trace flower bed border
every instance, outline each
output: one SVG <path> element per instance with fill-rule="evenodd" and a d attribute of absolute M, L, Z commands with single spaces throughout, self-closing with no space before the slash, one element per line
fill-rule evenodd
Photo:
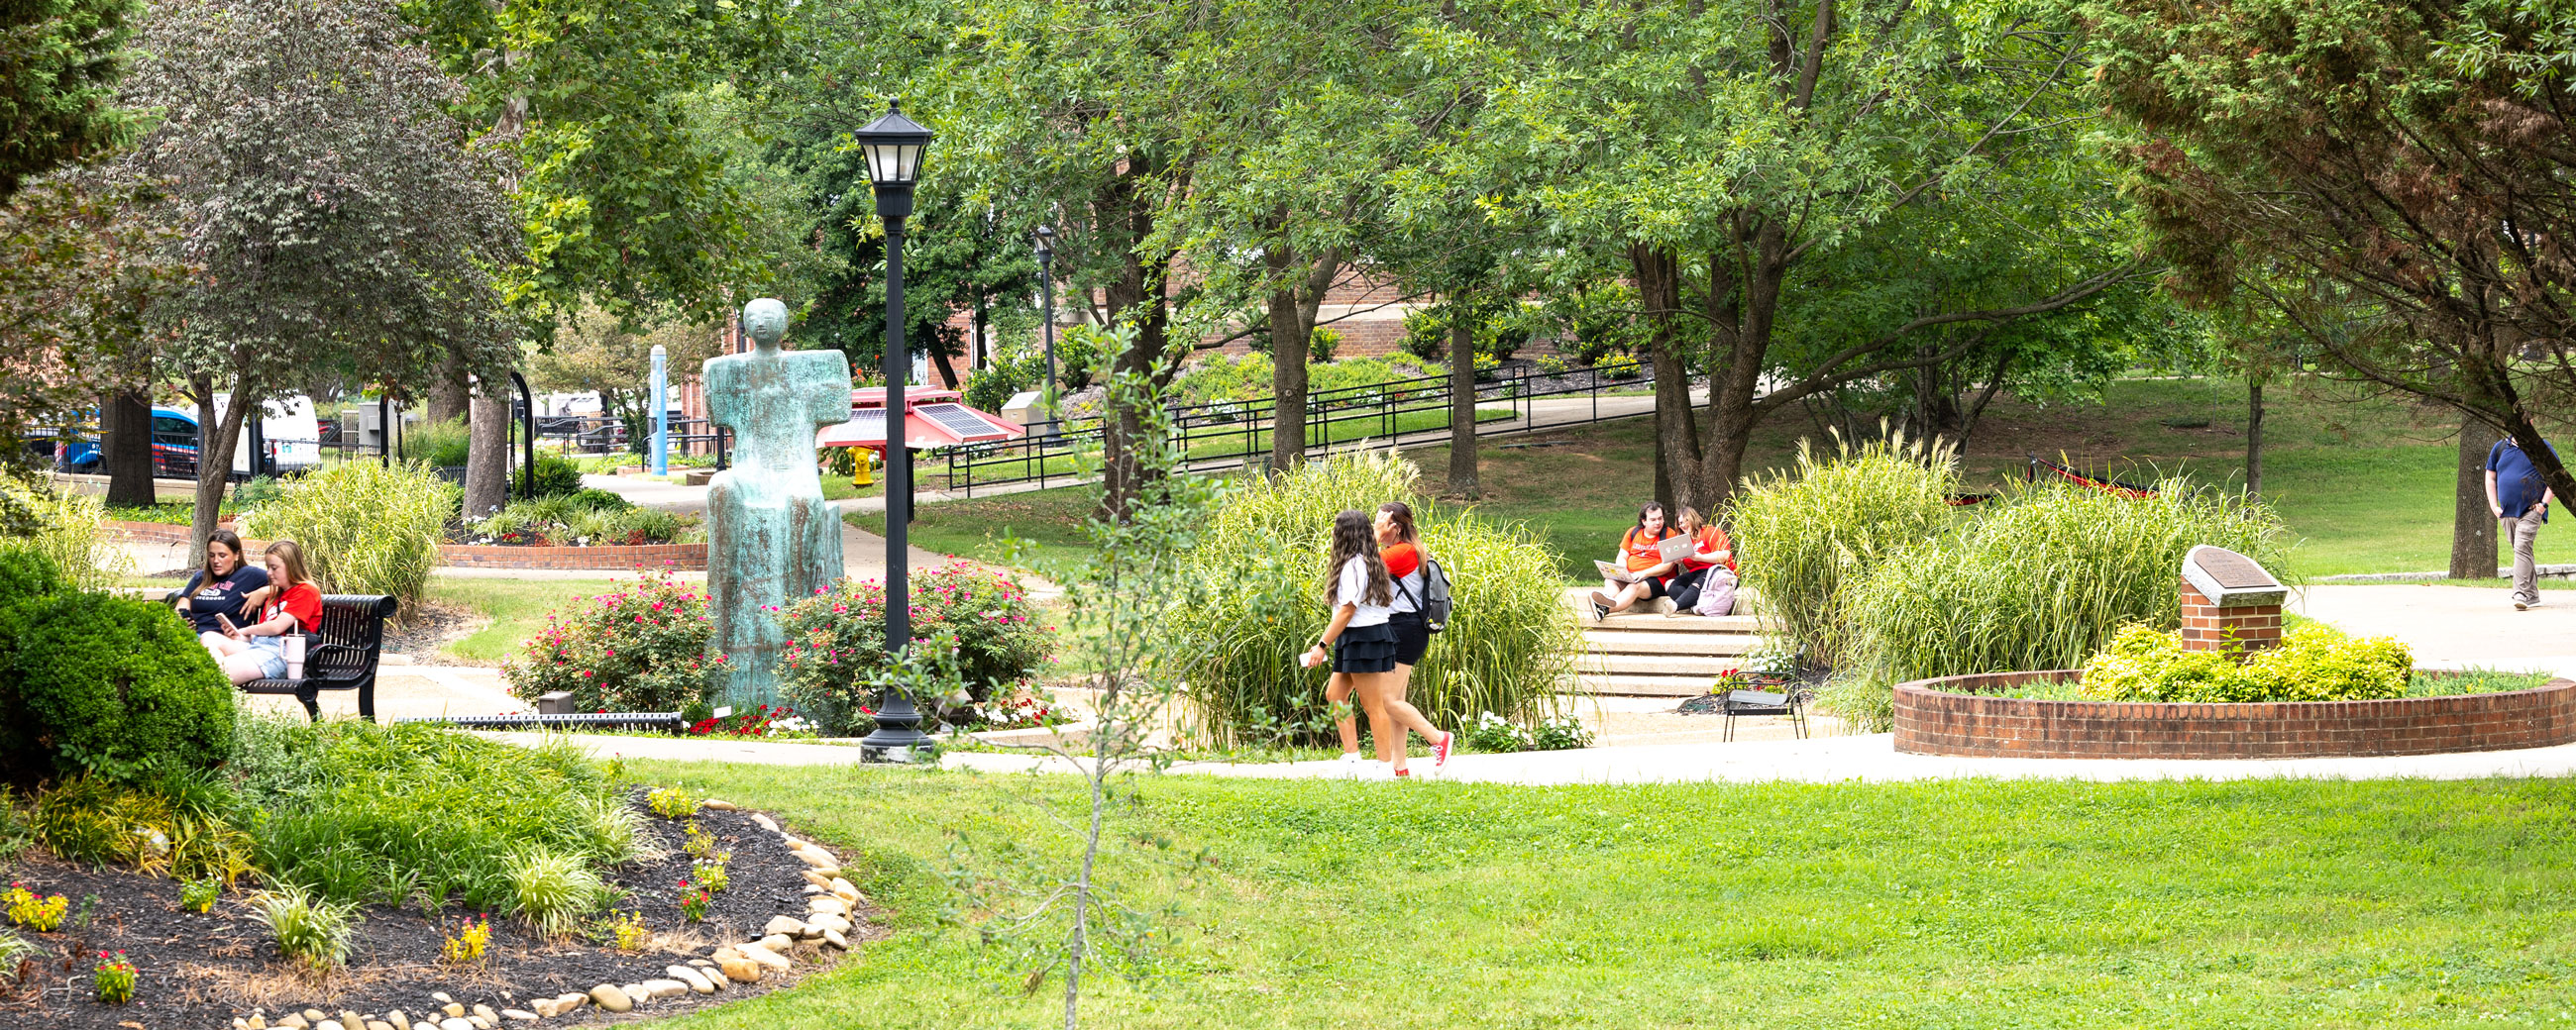
<path fill-rule="evenodd" d="M 440 544 L 443 563 L 453 567 L 520 569 L 567 569 L 625 571 L 637 568 L 668 568 L 684 571 L 705 571 L 708 560 L 707 543 L 696 543 L 625 546 L 517 546 Z M 105 526 L 131 540 L 169 544 L 185 544 L 191 541 L 190 527 L 148 522 L 110 521 Z M 265 541 L 245 540 L 245 546 L 255 553 L 265 546 Z"/>
<path fill-rule="evenodd" d="M 1903 753 L 1974 757 L 2228 759 L 2408 755 L 2535 748 L 2576 742 L 2576 682 L 2560 677 L 2531 690 L 2418 698 L 2321 702 L 2217 703 L 2147 703 L 2007 698 L 1983 693 L 2033 682 L 2063 681 L 2081 675 L 2077 669 L 1941 677 L 1898 684 L 1894 691 L 1895 749 Z"/>

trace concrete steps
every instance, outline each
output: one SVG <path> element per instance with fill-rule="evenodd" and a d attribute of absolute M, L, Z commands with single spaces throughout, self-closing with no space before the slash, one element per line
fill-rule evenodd
<path fill-rule="evenodd" d="M 1761 646 L 1761 621 L 1753 616 L 1706 617 L 1634 610 L 1595 620 L 1588 601 L 1589 587 L 1566 590 L 1566 603 L 1582 634 L 1584 651 L 1576 660 L 1578 690 L 1599 695 L 1655 697 L 1689 697 L 1707 693 L 1718 674 L 1738 668 L 1744 656 Z"/>

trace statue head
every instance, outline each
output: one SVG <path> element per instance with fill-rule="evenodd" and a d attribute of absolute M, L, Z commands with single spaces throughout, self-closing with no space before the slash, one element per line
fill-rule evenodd
<path fill-rule="evenodd" d="M 775 349 L 783 337 L 787 327 L 788 313 L 783 303 L 775 298 L 758 298 L 743 307 L 741 318 L 744 329 L 760 349 Z"/>

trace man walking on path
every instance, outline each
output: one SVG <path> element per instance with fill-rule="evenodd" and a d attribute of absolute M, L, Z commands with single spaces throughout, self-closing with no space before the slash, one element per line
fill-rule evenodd
<path fill-rule="evenodd" d="M 2546 521 L 2551 494 L 2539 477 L 2528 455 L 2509 437 L 2492 445 L 2486 464 L 2486 490 L 2489 503 L 2514 547 L 2512 571 L 2514 609 L 2525 610 L 2541 603 L 2537 589 L 2534 544 L 2539 527 Z M 2554 443 L 2544 442 L 2555 455 Z"/>

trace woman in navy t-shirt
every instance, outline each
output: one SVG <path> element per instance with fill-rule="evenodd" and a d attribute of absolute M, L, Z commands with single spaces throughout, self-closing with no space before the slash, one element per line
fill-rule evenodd
<path fill-rule="evenodd" d="M 193 574 L 174 607 L 201 633 L 223 631 L 217 615 L 225 616 L 238 625 L 256 621 L 246 599 L 248 594 L 270 584 L 265 569 L 243 562 L 241 539 L 231 530 L 216 530 L 207 541 L 205 566 Z"/>

